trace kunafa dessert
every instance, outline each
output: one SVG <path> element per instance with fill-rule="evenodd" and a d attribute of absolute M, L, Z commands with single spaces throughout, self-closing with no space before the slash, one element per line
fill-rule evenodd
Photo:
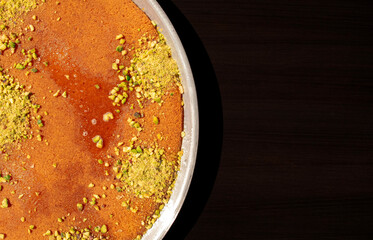
<path fill-rule="evenodd" d="M 0 215 L 0 239 L 14 240 L 25 239 L 116 239 L 126 240 L 140 239 L 159 217 L 172 192 L 179 168 L 182 154 L 183 122 L 183 90 L 177 64 L 161 31 L 131 0 L 59 0 L 0 0 Z"/>

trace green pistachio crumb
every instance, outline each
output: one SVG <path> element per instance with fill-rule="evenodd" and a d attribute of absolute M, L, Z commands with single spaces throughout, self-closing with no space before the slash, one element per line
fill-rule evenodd
<path fill-rule="evenodd" d="M 83 204 L 79 203 L 77 205 L 77 209 L 80 211 L 84 210 L 83 209 Z"/>
<path fill-rule="evenodd" d="M 109 112 L 105 113 L 103 116 L 103 120 L 104 122 L 108 122 L 110 120 L 114 119 L 114 117 L 113 113 Z"/>
<path fill-rule="evenodd" d="M 36 0 L 26 0 L 28 1 L 22 0 L 3 0 L 5 1 L 0 1 L 0 21 L 3 22 L 12 21 L 16 21 L 18 17 L 24 13 L 28 12 L 36 7 Z"/>
<path fill-rule="evenodd" d="M 25 69 L 25 66 L 23 64 L 17 63 L 15 67 L 16 69 L 21 70 Z"/>
<path fill-rule="evenodd" d="M 116 40 L 119 40 L 123 38 L 124 37 L 123 34 L 120 34 L 116 36 Z"/>
<path fill-rule="evenodd" d="M 107 233 L 107 226 L 105 225 L 104 224 L 101 228 L 101 233 L 105 233 L 103 234 Z"/>
<path fill-rule="evenodd" d="M 123 50 L 123 46 L 117 46 L 116 49 L 117 52 L 122 52 Z"/>
<path fill-rule="evenodd" d="M 5 197 L 2 201 L 1 206 L 1 208 L 8 208 L 9 206 L 9 200 L 6 198 Z"/>
<path fill-rule="evenodd" d="M 102 138 L 96 143 L 96 147 L 101 149 L 102 147 L 103 149 L 103 139 Z"/>

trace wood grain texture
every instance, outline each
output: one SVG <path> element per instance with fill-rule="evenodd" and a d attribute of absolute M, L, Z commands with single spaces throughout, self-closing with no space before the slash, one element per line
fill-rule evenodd
<path fill-rule="evenodd" d="M 165 239 L 209 240 L 238 239 L 352 239 L 372 239 L 373 233 L 373 1 L 367 1 L 243 0 L 165 0 L 160 2 L 175 25 L 190 58 L 196 80 L 201 116 L 201 143 L 198 155 L 196 174 L 187 201 L 174 225 Z"/>

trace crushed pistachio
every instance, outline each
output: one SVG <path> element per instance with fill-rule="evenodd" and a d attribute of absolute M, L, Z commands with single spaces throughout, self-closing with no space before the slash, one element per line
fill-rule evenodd
<path fill-rule="evenodd" d="M 13 19 L 18 17 L 22 14 L 31 10 L 37 6 L 36 4 L 36 0 L 1 0 L 0 3 L 0 20 L 7 22 Z"/>
<path fill-rule="evenodd" d="M 53 95 L 53 97 L 58 97 L 60 93 L 60 90 L 57 90 Z"/>
<path fill-rule="evenodd" d="M 6 198 L 4 198 L 1 203 L 1 206 L 0 207 L 3 208 L 8 208 L 9 206 L 9 200 Z"/>
<path fill-rule="evenodd" d="M 39 127 L 43 127 L 44 125 L 43 121 L 41 119 L 37 119 L 37 124 Z"/>
<path fill-rule="evenodd" d="M 166 43 L 166 41 L 163 35 L 159 33 L 159 40 L 153 40 L 145 36 L 138 40 L 144 47 L 137 49 L 131 61 L 131 66 L 126 68 L 123 73 L 129 83 L 129 87 L 136 91 L 136 96 L 140 101 L 143 99 L 150 99 L 155 102 L 160 103 L 162 102 L 162 96 L 165 94 L 166 90 L 176 87 L 181 88 L 181 84 L 179 70 L 176 61 L 172 58 L 171 49 Z"/>
<path fill-rule="evenodd" d="M 36 138 L 38 141 L 42 141 L 42 136 L 41 135 L 37 135 Z"/>
<path fill-rule="evenodd" d="M 96 198 L 92 198 L 90 202 L 88 203 L 93 206 L 97 203 L 96 201 L 98 200 Z"/>
<path fill-rule="evenodd" d="M 125 189 L 132 192 L 141 198 L 146 198 L 153 197 L 160 199 L 164 197 L 164 192 L 169 184 L 176 178 L 176 169 L 175 162 L 168 160 L 163 149 L 159 149 L 158 147 L 150 148 L 142 148 L 138 146 L 136 147 L 125 147 L 125 155 L 121 160 L 117 162 L 113 169 L 116 178 L 121 180 L 125 185 Z"/>
<path fill-rule="evenodd" d="M 103 148 L 103 139 L 102 138 L 96 143 L 96 147 L 99 148 Z"/>
<path fill-rule="evenodd" d="M 63 231 L 63 232 L 55 230 L 53 234 L 53 232 L 49 230 L 43 234 L 43 236 L 48 237 L 49 240 L 69 240 L 86 239 L 90 239 L 99 240 L 97 239 L 105 240 L 110 238 L 104 236 L 103 234 L 107 233 L 107 231 L 102 232 L 101 229 L 103 227 L 96 227 L 92 229 L 91 225 L 87 228 L 81 229 L 77 229 L 76 227 L 72 227 L 67 231 Z M 83 222 L 86 222 L 86 219 L 83 219 Z M 93 233 L 96 232 L 95 234 Z M 94 236 L 97 235 L 99 236 Z"/>
<path fill-rule="evenodd" d="M 93 139 L 92 137 L 92 141 L 95 143 L 97 143 L 101 138 L 101 136 L 100 135 L 96 135 Z"/>
<path fill-rule="evenodd" d="M 153 117 L 153 123 L 157 125 L 159 124 L 159 120 L 158 117 L 154 116 Z"/>
<path fill-rule="evenodd" d="M 123 38 L 124 37 L 123 34 L 120 34 L 116 36 L 116 40 L 119 40 Z"/>
<path fill-rule="evenodd" d="M 113 113 L 109 112 L 105 113 L 103 116 L 103 120 L 104 122 L 108 122 L 110 120 L 114 119 L 114 117 Z"/>
<path fill-rule="evenodd" d="M 96 135 L 93 139 L 92 137 L 92 140 L 95 144 L 96 142 L 96 147 L 99 148 L 103 148 L 103 140 L 101 136 L 100 135 Z"/>
<path fill-rule="evenodd" d="M 38 55 L 35 48 L 33 49 L 31 49 L 26 52 L 26 50 L 24 49 L 21 50 L 22 53 L 26 58 L 23 62 L 14 64 L 14 68 L 19 69 L 17 70 L 22 70 L 27 68 L 28 67 L 32 67 L 35 60 L 37 60 L 39 56 Z M 26 75 L 28 75 L 29 72 L 27 72 Z"/>
<path fill-rule="evenodd" d="M 117 63 L 113 63 L 112 66 L 113 71 L 114 70 L 118 70 L 118 64 Z"/>
<path fill-rule="evenodd" d="M 9 181 L 13 179 L 12 178 L 11 174 L 7 173 L 5 174 L 0 174 L 0 183 L 11 182 Z"/>
<path fill-rule="evenodd" d="M 31 108 L 36 108 L 37 105 L 33 105 L 30 98 L 31 93 L 24 91 L 24 86 L 18 83 L 14 82 L 14 78 L 1 72 L 0 73 L 0 150 L 4 150 L 5 146 L 13 142 L 28 138 L 28 131 L 30 127 L 30 116 Z"/>
<path fill-rule="evenodd" d="M 144 130 L 143 129 L 140 124 L 140 123 L 137 122 L 130 118 L 128 118 L 127 121 L 131 127 L 135 128 L 136 130 L 140 132 L 140 131 Z"/>
<path fill-rule="evenodd" d="M 101 233 L 107 233 L 108 229 L 107 231 L 107 226 L 105 225 L 104 224 L 101 228 Z"/>
<path fill-rule="evenodd" d="M 77 204 L 77 208 L 79 211 L 83 211 L 83 207 L 84 208 L 83 204 L 79 203 Z"/>
<path fill-rule="evenodd" d="M 110 91 L 108 98 L 112 100 L 114 106 L 119 106 L 126 103 L 128 96 L 128 92 L 127 94 L 128 89 L 128 85 L 127 84 L 123 79 L 121 83 L 120 83 Z"/>
<path fill-rule="evenodd" d="M 118 52 L 122 52 L 123 50 L 123 46 L 120 46 L 120 45 L 116 47 L 116 51 Z"/>

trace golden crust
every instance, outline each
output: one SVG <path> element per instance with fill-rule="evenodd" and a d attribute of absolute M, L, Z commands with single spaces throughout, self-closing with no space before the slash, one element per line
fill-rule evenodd
<path fill-rule="evenodd" d="M 122 34 L 126 37 L 125 49 L 138 48 L 138 40 L 145 34 L 156 37 L 158 33 L 146 15 L 129 0 L 119 0 L 107 1 L 103 0 L 87 1 L 66 0 L 57 5 L 55 1 L 48 1 L 24 16 L 24 22 L 18 24 L 13 30 L 25 32 L 17 49 L 14 54 L 7 52 L 0 56 L 1 65 L 33 94 L 37 103 L 41 105 L 38 114 L 42 116 L 45 125 L 41 128 L 32 121 L 30 133 L 34 136 L 41 135 L 41 139 L 33 138 L 15 145 L 5 154 L 0 154 L 0 169 L 11 173 L 13 178 L 10 183 L 0 183 L 4 187 L 0 193 L 0 201 L 4 198 L 9 199 L 10 207 L 1 209 L 0 234 L 6 234 L 6 239 L 43 239 L 42 235 L 48 231 L 68 231 L 72 226 L 80 229 L 90 226 L 107 226 L 108 232 L 94 234 L 108 236 L 112 239 L 133 239 L 146 231 L 146 217 L 152 215 L 164 203 L 156 203 L 153 198 L 140 198 L 129 192 L 116 189 L 122 184 L 115 178 L 112 168 L 120 158 L 116 153 L 115 149 L 122 141 L 125 147 L 135 135 L 139 138 L 138 145 L 150 147 L 156 143 L 159 149 L 164 149 L 169 159 L 177 160 L 177 155 L 181 147 L 181 133 L 183 125 L 182 97 L 178 88 L 169 89 L 165 94 L 161 105 L 150 101 L 144 101 L 144 108 L 140 108 L 134 92 L 129 92 L 128 101 L 120 107 L 114 106 L 108 97 L 110 90 L 118 84 L 118 77 L 111 64 L 119 58 L 125 66 L 129 66 L 133 51 L 129 51 L 125 59 L 116 50 L 118 43 L 115 35 Z M 36 49 L 39 57 L 32 67 L 39 71 L 25 76 L 27 69 L 19 70 L 12 68 L 13 64 L 24 59 L 20 49 Z M 140 113 L 144 116 L 136 120 L 144 127 L 141 133 L 127 123 L 129 117 L 136 119 L 136 113 Z M 91 139 L 97 135 L 101 136 L 104 141 L 103 148 L 97 148 Z M 114 118 L 104 122 L 103 117 L 108 112 L 113 113 Z M 122 204 L 128 201 L 134 210 Z M 96 195 L 96 204 L 89 203 Z M 154 116 L 158 118 L 158 124 L 154 124 Z M 84 207 L 76 207 L 81 203 Z"/>

